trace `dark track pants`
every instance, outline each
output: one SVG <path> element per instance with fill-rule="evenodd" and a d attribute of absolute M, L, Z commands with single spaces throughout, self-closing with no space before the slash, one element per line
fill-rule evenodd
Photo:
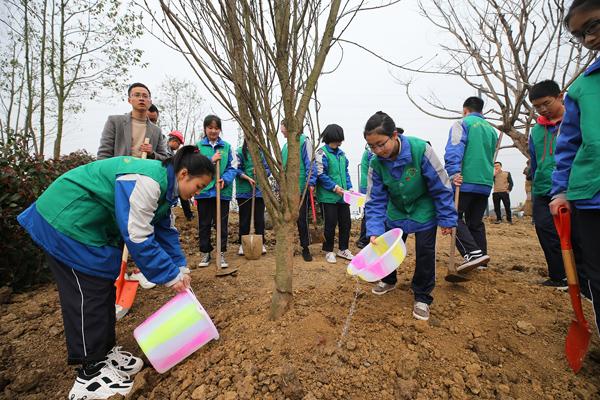
<path fill-rule="evenodd" d="M 483 221 L 483 217 L 487 206 L 488 196 L 476 193 L 460 192 L 458 212 L 458 220 L 456 240 L 456 246 L 462 256 L 473 251 L 481 250 L 483 254 L 487 254 L 487 244 L 485 226 Z"/>
<path fill-rule="evenodd" d="M 197 204 L 199 227 L 199 248 L 202 253 L 210 253 L 213 249 L 210 239 L 211 239 L 211 230 L 214 225 L 216 225 L 216 198 L 205 198 L 201 199 L 197 199 Z M 229 208 L 230 200 L 221 200 L 221 247 L 220 251 L 225 252 L 227 249 L 228 227 Z"/>
<path fill-rule="evenodd" d="M 325 241 L 323 244 L 322 249 L 328 252 L 332 252 L 334 248 L 335 235 L 336 225 L 338 228 L 339 238 L 338 242 L 339 248 L 341 251 L 348 249 L 351 225 L 350 207 L 349 204 L 343 203 L 321 203 L 324 219 L 324 231 Z"/>

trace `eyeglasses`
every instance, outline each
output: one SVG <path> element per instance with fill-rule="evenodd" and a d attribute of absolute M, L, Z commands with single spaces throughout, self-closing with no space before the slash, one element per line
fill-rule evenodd
<path fill-rule="evenodd" d="M 147 94 L 145 93 L 141 93 L 137 92 L 132 94 L 131 93 L 130 97 L 139 98 L 148 99 L 151 97 Z"/>
<path fill-rule="evenodd" d="M 579 32 L 572 32 L 572 37 L 569 41 L 573 44 L 579 44 L 584 42 L 586 36 L 593 35 L 597 35 L 600 31 L 600 19 L 596 19 L 591 21 Z"/>
<path fill-rule="evenodd" d="M 370 145 L 372 144 L 368 144 L 368 147 L 372 150 L 378 150 L 384 148 L 391 138 L 392 137 L 387 137 L 389 138 L 382 143 L 380 144 L 376 144 Z"/>
<path fill-rule="evenodd" d="M 548 110 L 551 105 L 557 100 L 557 98 L 553 98 L 555 99 L 550 100 L 538 105 L 533 105 L 534 109 L 539 112 L 543 110 Z"/>

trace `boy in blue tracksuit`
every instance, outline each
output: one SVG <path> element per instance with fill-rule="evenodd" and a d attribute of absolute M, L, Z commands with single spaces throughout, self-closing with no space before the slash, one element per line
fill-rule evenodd
<path fill-rule="evenodd" d="M 600 247 L 597 239 L 600 228 L 600 145 L 600 114 L 597 110 L 600 106 L 600 57 L 578 77 L 569 88 L 565 100 L 565 111 L 559 134 L 557 138 L 555 159 L 556 167 L 552 175 L 552 184 L 550 210 L 553 215 L 557 214 L 560 207 L 564 206 L 571 210 L 573 227 L 581 248 L 581 275 L 588 279 L 580 281 L 583 293 L 586 287 L 593 304 L 596 327 L 600 318 Z M 573 1 L 565 19 L 565 24 L 573 36 L 572 41 L 580 43 L 589 50 L 600 51 L 600 4 L 596 1 Z"/>
<path fill-rule="evenodd" d="M 300 144 L 300 162 L 299 185 L 300 197 L 307 190 L 299 209 L 299 215 L 297 223 L 299 234 L 300 243 L 302 248 L 302 256 L 305 262 L 312 261 L 312 256 L 309 249 L 310 240 L 308 228 L 307 215 L 308 211 L 309 191 L 315 189 L 317 178 L 316 167 L 312 161 L 313 155 L 313 146 L 308 136 L 301 133 L 298 137 Z M 286 141 L 282 149 L 282 157 L 285 170 L 287 168 L 288 152 L 288 145 Z M 281 131 L 288 141 L 289 140 L 288 131 L 285 125 L 285 121 L 281 121 Z"/>
<path fill-rule="evenodd" d="M 228 226 L 229 206 L 232 196 L 233 182 L 237 174 L 237 169 L 232 166 L 233 152 L 231 145 L 220 137 L 222 126 L 221 119 L 214 115 L 208 115 L 204 120 L 204 126 L 205 138 L 196 143 L 200 153 L 209 158 L 215 163 L 220 159 L 220 181 L 216 183 L 216 175 L 206 188 L 196 197 L 199 220 L 199 244 L 201 255 L 198 267 L 207 267 L 211 259 L 210 253 L 213 249 L 210 241 L 212 225 L 216 225 L 216 184 L 220 185 L 221 227 L 221 248 L 216 250 L 221 252 L 221 268 L 227 268 L 228 264 L 225 260 L 223 253 L 227 250 Z"/>
<path fill-rule="evenodd" d="M 316 152 L 316 162 L 318 183 L 317 188 L 317 197 L 323 211 L 324 223 L 324 235 L 325 239 L 322 248 L 326 253 L 326 262 L 331 263 L 336 263 L 336 255 L 333 251 L 336 225 L 338 226 L 339 236 L 337 256 L 347 259 L 352 261 L 353 255 L 348 249 L 351 225 L 350 206 L 342 200 L 344 191 L 352 189 L 351 179 L 348 170 L 349 162 L 345 154 L 340 147 L 344 139 L 344 133 L 341 125 L 331 124 L 324 129 L 322 136 L 325 145 Z"/>
<path fill-rule="evenodd" d="M 454 208 L 452 191 L 449 178 L 441 163 L 428 143 L 423 140 L 398 134 L 393 120 L 386 114 L 380 111 L 373 115 L 367 122 L 364 133 L 366 141 L 376 156 L 371 160 L 368 185 L 368 197 L 365 209 L 367 217 L 367 234 L 372 242 L 388 229 L 401 228 L 404 233 L 403 240 L 410 233 L 414 233 L 416 241 L 416 266 L 412 282 L 412 288 L 415 298 L 413 309 L 413 317 L 422 320 L 429 320 L 429 306 L 433 300 L 431 293 L 435 285 L 435 247 L 437 226 L 441 227 L 443 234 L 449 234 L 457 222 L 457 214 Z M 396 288 L 396 270 L 378 283 L 371 291 L 375 294 L 380 295 Z"/>
<path fill-rule="evenodd" d="M 458 222 L 456 234 L 456 244 L 459 251 L 464 258 L 464 262 L 456 268 L 458 272 L 467 272 L 478 267 L 485 268 L 490 259 L 487 253 L 487 244 L 485 228 L 483 217 L 488 205 L 488 199 L 494 183 L 494 157 L 498 137 L 495 130 L 482 114 L 484 103 L 480 97 L 469 97 L 463 104 L 463 119 L 455 123 L 451 129 L 446 147 L 445 158 L 445 168 L 455 187 L 460 187 L 458 210 Z"/>

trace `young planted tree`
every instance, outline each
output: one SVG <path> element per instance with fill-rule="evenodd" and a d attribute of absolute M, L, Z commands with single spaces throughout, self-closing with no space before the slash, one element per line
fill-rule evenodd
<path fill-rule="evenodd" d="M 329 51 L 336 38 L 347 26 L 358 11 L 365 7 L 365 1 L 359 1 L 355 7 L 347 1 L 335 0 L 325 3 L 318 1 L 273 1 L 225 0 L 218 1 L 160 0 L 160 13 L 155 13 L 152 6 L 145 0 L 139 1 L 153 19 L 152 28 L 156 36 L 178 50 L 185 56 L 198 78 L 212 95 L 240 125 L 254 161 L 264 157 L 279 188 L 279 197 L 269 186 L 265 170 L 260 162 L 255 162 L 258 182 L 261 186 L 266 205 L 273 222 L 276 239 L 276 269 L 270 316 L 277 319 L 292 305 L 292 282 L 294 242 L 301 192 L 307 188 L 298 188 L 300 140 L 304 121 L 308 119 L 309 109 L 315 105 L 315 90 Z M 281 115 L 285 118 L 288 131 L 288 158 L 285 168 L 277 135 Z"/>
<path fill-rule="evenodd" d="M 204 100 L 200 94 L 198 86 L 193 82 L 189 80 L 182 80 L 172 77 L 168 77 L 159 87 L 158 95 L 155 97 L 157 105 L 160 105 L 160 123 L 163 130 L 168 133 L 173 130 L 178 130 L 182 132 L 188 143 L 196 143 L 196 129 L 199 124 L 203 114 L 203 106 Z"/>

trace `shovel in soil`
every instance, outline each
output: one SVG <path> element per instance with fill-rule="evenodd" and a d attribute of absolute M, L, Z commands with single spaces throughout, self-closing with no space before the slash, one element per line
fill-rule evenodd
<path fill-rule="evenodd" d="M 311 187 L 309 190 L 310 201 L 312 214 L 312 220 L 313 226 L 309 228 L 310 241 L 312 244 L 323 243 L 324 241 L 324 235 L 322 229 L 318 227 L 317 222 L 316 211 L 315 207 L 313 190 Z"/>
<path fill-rule="evenodd" d="M 447 273 L 445 277 L 445 280 L 452 283 L 462 283 L 470 280 L 464 276 L 458 274 L 455 263 L 456 239 L 456 233 L 457 227 L 452 228 L 450 249 L 449 262 Z M 455 193 L 454 198 L 455 209 L 458 210 L 460 188 L 458 185 L 455 189 Z"/>
<path fill-rule="evenodd" d="M 116 289 L 116 319 L 119 320 L 127 314 L 134 302 L 139 282 L 134 280 L 125 279 L 125 274 L 127 267 L 127 262 L 129 253 L 127 247 L 124 245 L 122 256 L 120 275 L 115 283 Z"/>
<path fill-rule="evenodd" d="M 216 176 L 215 180 L 216 194 L 216 275 L 217 277 L 230 275 L 236 273 L 239 269 L 231 267 L 222 268 L 221 265 L 221 206 L 220 202 L 221 198 L 220 173 L 220 160 L 217 160 L 216 165 Z"/>
<path fill-rule="evenodd" d="M 259 259 L 262 253 L 263 241 L 262 235 L 250 234 L 244 235 L 241 238 L 244 255 L 247 260 L 255 260 Z M 255 201 L 256 190 L 256 186 L 254 184 L 253 188 L 251 204 L 251 214 L 250 229 L 253 229 L 254 225 Z"/>
<path fill-rule="evenodd" d="M 591 331 L 589 325 L 584 316 L 581 303 L 580 290 L 576 267 L 571 241 L 571 230 L 570 211 L 565 207 L 560 207 L 557 215 L 554 216 L 554 222 L 560 239 L 563 261 L 568 284 L 568 290 L 576 317 L 570 324 L 567 335 L 565 345 L 565 351 L 568 363 L 572 370 L 576 373 L 581 369 L 583 361 L 588 350 L 591 338 Z"/>
<path fill-rule="evenodd" d="M 125 279 L 125 274 L 127 267 L 127 263 L 129 254 L 126 245 L 124 245 L 123 249 L 120 274 L 115 283 L 116 289 L 116 303 L 115 307 L 116 311 L 116 319 L 119 320 L 124 317 L 132 306 L 136 295 L 139 282 L 134 280 Z M 147 152 L 142 152 L 141 156 L 142 160 L 147 158 Z M 149 144 L 150 140 L 147 136 L 144 140 L 144 144 Z"/>

